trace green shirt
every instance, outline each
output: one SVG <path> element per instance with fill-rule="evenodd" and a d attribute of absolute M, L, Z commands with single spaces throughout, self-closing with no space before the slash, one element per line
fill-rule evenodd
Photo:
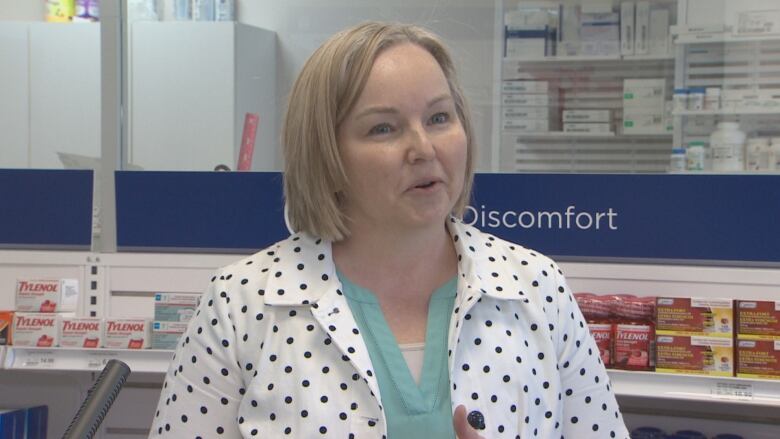
<path fill-rule="evenodd" d="M 433 292 L 429 303 L 425 342 L 423 366 L 419 386 L 414 380 L 396 340 L 385 319 L 376 296 L 370 291 L 350 282 L 340 271 L 338 275 L 343 285 L 343 291 L 366 344 L 378 382 L 388 430 L 388 439 L 402 438 L 407 439 L 454 438 L 447 355 L 447 341 L 449 318 L 453 309 L 457 285 L 457 276 Z"/>

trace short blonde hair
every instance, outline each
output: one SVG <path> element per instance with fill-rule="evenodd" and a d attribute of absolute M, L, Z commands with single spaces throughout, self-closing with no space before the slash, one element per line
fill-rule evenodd
<path fill-rule="evenodd" d="M 337 33 L 318 48 L 305 63 L 292 88 L 282 130 L 282 140 L 285 163 L 284 170 L 284 192 L 287 205 L 289 223 L 295 232 L 304 231 L 316 236 L 337 241 L 349 235 L 348 220 L 340 208 L 339 193 L 348 183 L 337 140 L 337 130 L 362 93 L 375 59 L 383 50 L 401 43 L 412 43 L 425 49 L 436 59 L 444 74 L 454 101 L 455 107 L 467 139 L 467 158 L 463 189 L 453 209 L 453 214 L 460 217 L 470 200 L 474 171 L 474 140 L 470 112 L 457 79 L 451 56 L 438 36 L 418 26 L 391 23 L 367 22 Z"/>

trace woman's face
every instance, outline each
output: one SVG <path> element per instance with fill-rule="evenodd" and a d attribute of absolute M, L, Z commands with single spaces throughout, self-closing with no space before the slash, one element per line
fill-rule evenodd
<path fill-rule="evenodd" d="M 387 48 L 376 58 L 363 91 L 356 104 L 338 128 L 337 139 L 348 179 L 348 187 L 344 192 L 344 212 L 358 226 L 381 227 L 386 231 L 425 227 L 442 223 L 452 210 L 463 189 L 466 168 L 467 142 L 465 132 L 457 115 L 455 105 L 445 76 L 437 62 L 427 50 L 409 42 Z"/>

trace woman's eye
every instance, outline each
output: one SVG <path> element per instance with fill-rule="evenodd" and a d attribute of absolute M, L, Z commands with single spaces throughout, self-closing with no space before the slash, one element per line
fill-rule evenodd
<path fill-rule="evenodd" d="M 390 125 L 386 123 L 382 123 L 375 126 L 370 129 L 369 134 L 370 135 L 379 135 L 391 133 L 392 129 Z"/>
<path fill-rule="evenodd" d="M 448 122 L 450 118 L 449 114 L 444 112 L 443 112 L 435 114 L 431 117 L 430 122 L 433 124 L 440 124 Z"/>

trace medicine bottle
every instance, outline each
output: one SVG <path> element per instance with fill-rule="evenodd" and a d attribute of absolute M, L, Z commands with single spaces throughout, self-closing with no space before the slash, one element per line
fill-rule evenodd
<path fill-rule="evenodd" d="M 687 164 L 686 150 L 683 148 L 673 148 L 670 158 L 670 163 L 669 172 L 675 173 L 676 172 L 683 172 L 686 170 Z"/>
<path fill-rule="evenodd" d="M 675 88 L 673 94 L 673 111 L 676 112 L 680 111 L 684 111 L 688 109 L 688 88 Z"/>
<path fill-rule="evenodd" d="M 698 141 L 690 142 L 686 151 L 686 169 L 689 171 L 705 171 L 705 166 L 706 154 L 704 142 Z"/>
<path fill-rule="evenodd" d="M 780 137 L 773 137 L 771 141 L 769 157 L 769 170 L 780 171 Z"/>
<path fill-rule="evenodd" d="M 707 87 L 705 93 L 703 107 L 704 110 L 719 110 L 721 106 L 721 89 L 718 87 Z"/>
<path fill-rule="evenodd" d="M 735 122 L 719 122 L 716 130 L 710 135 L 710 147 L 712 155 L 712 165 L 714 171 L 721 171 L 732 172 L 744 170 L 744 146 L 746 135 L 739 128 L 739 123 Z"/>
<path fill-rule="evenodd" d="M 746 170 L 751 171 L 764 171 L 769 170 L 770 143 L 768 138 L 752 138 L 747 140 L 747 143 L 745 148 L 746 152 L 746 163 L 745 161 Z"/>
<path fill-rule="evenodd" d="M 689 87 L 688 102 L 688 109 L 692 111 L 698 111 L 703 110 L 704 106 L 705 89 L 702 87 Z"/>

